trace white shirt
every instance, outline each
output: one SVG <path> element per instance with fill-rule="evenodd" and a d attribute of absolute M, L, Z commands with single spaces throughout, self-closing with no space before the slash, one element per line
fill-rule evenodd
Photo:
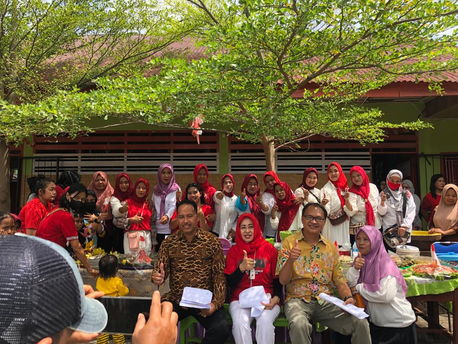
<path fill-rule="evenodd" d="M 238 214 L 235 204 L 237 200 L 237 196 L 235 194 L 231 197 L 227 196 L 223 194 L 223 198 L 221 200 L 216 197 L 222 191 L 216 191 L 213 197 L 215 203 L 215 207 L 216 219 L 213 227 L 213 231 L 221 238 L 228 238 L 228 235 L 231 229 L 235 231 Z"/>
<path fill-rule="evenodd" d="M 304 194 L 304 190 L 301 186 L 295 190 L 294 195 L 295 193 L 296 198 L 300 198 L 298 197 L 304 198 L 303 206 L 309 203 L 321 203 L 321 202 L 323 198 L 321 190 L 317 188 L 310 189 L 309 192 L 308 196 L 305 200 Z"/>
<path fill-rule="evenodd" d="M 416 321 L 415 314 L 410 303 L 406 298 L 401 285 L 398 284 L 396 278 L 392 276 L 386 276 L 380 280 L 380 287 L 378 291 L 372 292 L 366 289 L 363 283 L 357 284 L 360 272 L 352 267 L 348 271 L 346 276 L 350 287 L 356 287 L 357 292 L 367 301 L 367 311 L 370 316 L 370 320 L 374 325 L 382 327 L 403 328 L 409 326 Z"/>
<path fill-rule="evenodd" d="M 344 209 L 348 216 L 350 216 L 350 224 L 357 224 L 359 223 L 366 224 L 366 213 L 365 200 L 361 196 L 351 192 L 349 192 L 349 201 L 351 205 L 353 210 L 351 211 L 344 205 Z M 375 227 L 380 229 L 381 223 L 377 211 L 378 206 L 380 202 L 379 192 L 377 188 L 374 184 L 370 183 L 369 185 L 370 189 L 368 199 L 372 207 L 374 212 L 375 222 Z"/>
<path fill-rule="evenodd" d="M 350 244 L 349 223 L 348 219 L 342 223 L 338 225 L 333 226 L 328 218 L 322 231 L 322 235 L 332 243 L 337 242 L 339 245 Z M 321 190 L 322 197 L 327 199 L 329 202 L 325 206 L 328 213 L 328 216 L 338 211 L 342 208 L 340 200 L 337 193 L 337 189 L 331 181 L 328 181 Z"/>
<path fill-rule="evenodd" d="M 389 227 L 398 223 L 397 216 L 397 212 L 399 212 L 401 218 L 402 216 L 402 206 L 403 200 L 401 195 L 399 203 L 393 198 L 395 197 L 390 197 L 385 201 L 385 205 L 383 207 L 380 202 L 377 210 L 382 220 L 382 225 L 383 229 L 389 228 Z M 406 227 L 409 232 L 413 231 L 412 230 L 412 224 L 415 218 L 416 214 L 416 208 L 414 200 L 412 195 L 408 192 L 407 199 L 407 204 L 405 217 L 401 221 L 400 226 Z"/>
<path fill-rule="evenodd" d="M 168 215 L 168 222 L 164 224 L 160 224 L 160 209 L 161 197 L 153 193 L 152 198 L 153 203 L 154 207 L 154 214 L 156 214 L 156 218 L 155 225 L 158 234 L 164 234 L 166 235 L 171 233 L 170 224 L 170 220 L 175 211 L 177 199 L 176 198 L 176 194 L 178 190 L 182 191 L 179 189 L 168 194 L 167 195 L 165 200 L 164 215 Z"/>
<path fill-rule="evenodd" d="M 264 236 L 267 237 L 275 237 L 276 235 L 276 230 L 272 228 L 271 219 L 270 214 L 271 216 L 271 211 L 273 207 L 275 204 L 275 200 L 274 196 L 270 193 L 265 191 L 262 195 L 262 201 L 268 208 L 266 211 L 262 210 L 262 211 L 265 215 L 265 219 Z"/>

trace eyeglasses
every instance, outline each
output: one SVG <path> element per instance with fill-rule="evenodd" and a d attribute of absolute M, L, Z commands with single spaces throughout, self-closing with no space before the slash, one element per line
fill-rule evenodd
<path fill-rule="evenodd" d="M 310 215 L 304 215 L 306 216 L 302 216 L 306 219 L 304 220 L 311 221 L 321 222 L 325 221 L 325 218 L 319 216 L 315 217 Z"/>
<path fill-rule="evenodd" d="M 254 230 L 254 226 L 250 226 L 246 227 L 241 227 L 240 230 L 245 232 L 249 231 L 253 231 Z"/>

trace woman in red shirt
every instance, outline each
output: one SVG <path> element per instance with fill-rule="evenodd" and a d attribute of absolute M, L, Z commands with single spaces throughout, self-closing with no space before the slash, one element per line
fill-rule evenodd
<path fill-rule="evenodd" d="M 205 200 L 205 204 L 209 205 L 210 207 L 214 208 L 213 194 L 214 195 L 216 191 L 214 186 L 210 184 L 208 180 L 209 176 L 209 172 L 208 167 L 204 164 L 199 164 L 195 166 L 193 174 L 194 178 L 194 182 L 198 184 L 202 187 L 202 192 L 204 196 Z"/>
<path fill-rule="evenodd" d="M 46 215 L 55 207 L 53 203 L 56 196 L 56 185 L 52 179 L 46 178 L 37 179 L 36 186 L 37 197 L 28 202 L 21 210 L 19 214 L 19 218 L 21 221 L 21 231 L 29 235 L 35 235 L 39 225 Z"/>
<path fill-rule="evenodd" d="M 151 204 L 148 200 L 148 196 L 150 187 L 149 181 L 143 178 L 139 178 L 134 185 L 134 190 L 130 197 L 127 200 L 128 213 L 127 216 L 128 226 L 124 235 L 124 253 L 140 256 L 141 255 L 147 260 L 143 255 L 149 256 L 151 253 L 152 244 L 151 237 L 151 219 L 153 214 Z"/>
<path fill-rule="evenodd" d="M 71 185 L 66 193 L 62 197 L 59 203 L 60 207 L 49 212 L 41 222 L 36 233 L 37 236 L 55 243 L 65 248 L 70 247 L 77 258 L 87 270 L 87 271 L 95 276 L 98 274 L 96 270 L 92 269 L 84 253 L 84 251 L 78 239 L 78 235 L 73 214 L 81 215 L 84 210 L 84 203 L 86 199 L 86 195 L 87 191 L 84 185 L 78 183 Z"/>
<path fill-rule="evenodd" d="M 253 309 L 240 307 L 239 297 L 241 292 L 251 287 L 260 286 L 264 287 L 264 291 L 267 295 L 267 301 L 263 303 L 264 309 L 259 311 L 256 317 L 256 343 L 273 344 L 275 341 L 275 330 L 273 323 L 281 310 L 279 306 L 281 291 L 281 287 L 275 274 L 277 258 L 278 253 L 274 246 L 264 239 L 257 218 L 252 214 L 243 214 L 238 218 L 235 237 L 236 245 L 232 246 L 227 255 L 225 272 L 228 284 L 231 289 L 231 301 L 229 310 L 233 321 L 232 331 L 236 344 L 245 343 L 252 343 L 252 338 L 250 325 L 253 319 L 252 313 Z"/>
<path fill-rule="evenodd" d="M 431 177 L 430 188 L 430 192 L 426 194 L 422 201 L 421 206 L 421 215 L 429 224 L 431 220 L 431 215 L 434 209 L 439 205 L 441 198 L 441 194 L 443 189 L 445 185 L 445 179 L 443 175 L 439 174 L 436 174 Z"/>
<path fill-rule="evenodd" d="M 193 201 L 196 203 L 198 210 L 198 227 L 206 231 L 211 231 L 216 216 L 214 211 L 212 207 L 206 203 L 206 201 L 203 190 L 200 184 L 192 183 L 187 185 L 185 193 L 185 199 Z M 170 226 L 172 233 L 178 229 L 177 212 L 175 211 L 171 219 Z"/>

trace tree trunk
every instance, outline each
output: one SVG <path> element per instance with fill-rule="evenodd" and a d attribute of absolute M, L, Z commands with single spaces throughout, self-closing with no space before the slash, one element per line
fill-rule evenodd
<path fill-rule="evenodd" d="M 266 167 L 268 171 L 273 170 L 271 171 L 276 171 L 276 148 L 275 150 L 273 138 L 265 136 L 264 135 L 261 139 L 262 144 L 265 155 L 266 163 Z"/>
<path fill-rule="evenodd" d="M 10 212 L 10 173 L 9 154 L 9 150 L 7 144 L 3 141 L 0 140 L 0 211 L 6 212 Z"/>

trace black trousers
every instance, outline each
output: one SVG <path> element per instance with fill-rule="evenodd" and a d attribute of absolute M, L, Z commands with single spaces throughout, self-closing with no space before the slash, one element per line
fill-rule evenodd
<path fill-rule="evenodd" d="M 195 317 L 198 322 L 205 328 L 205 336 L 201 344 L 223 344 L 228 339 L 231 334 L 226 318 L 226 314 L 223 308 L 220 308 L 216 311 L 210 316 L 206 317 L 200 316 L 200 309 L 189 308 L 185 309 L 174 302 L 172 302 L 173 306 L 173 310 L 178 314 L 179 320 L 181 320 L 189 316 Z"/>
<path fill-rule="evenodd" d="M 370 322 L 370 328 L 372 343 L 375 344 L 417 344 L 417 338 L 416 327 L 415 322 L 407 327 L 403 328 L 381 327 L 375 325 Z"/>
<path fill-rule="evenodd" d="M 156 252 L 159 252 L 160 247 L 162 243 L 165 239 L 168 234 L 161 234 L 157 233 L 156 236 L 156 240 L 158 244 L 157 245 L 155 249 L 156 249 Z"/>

